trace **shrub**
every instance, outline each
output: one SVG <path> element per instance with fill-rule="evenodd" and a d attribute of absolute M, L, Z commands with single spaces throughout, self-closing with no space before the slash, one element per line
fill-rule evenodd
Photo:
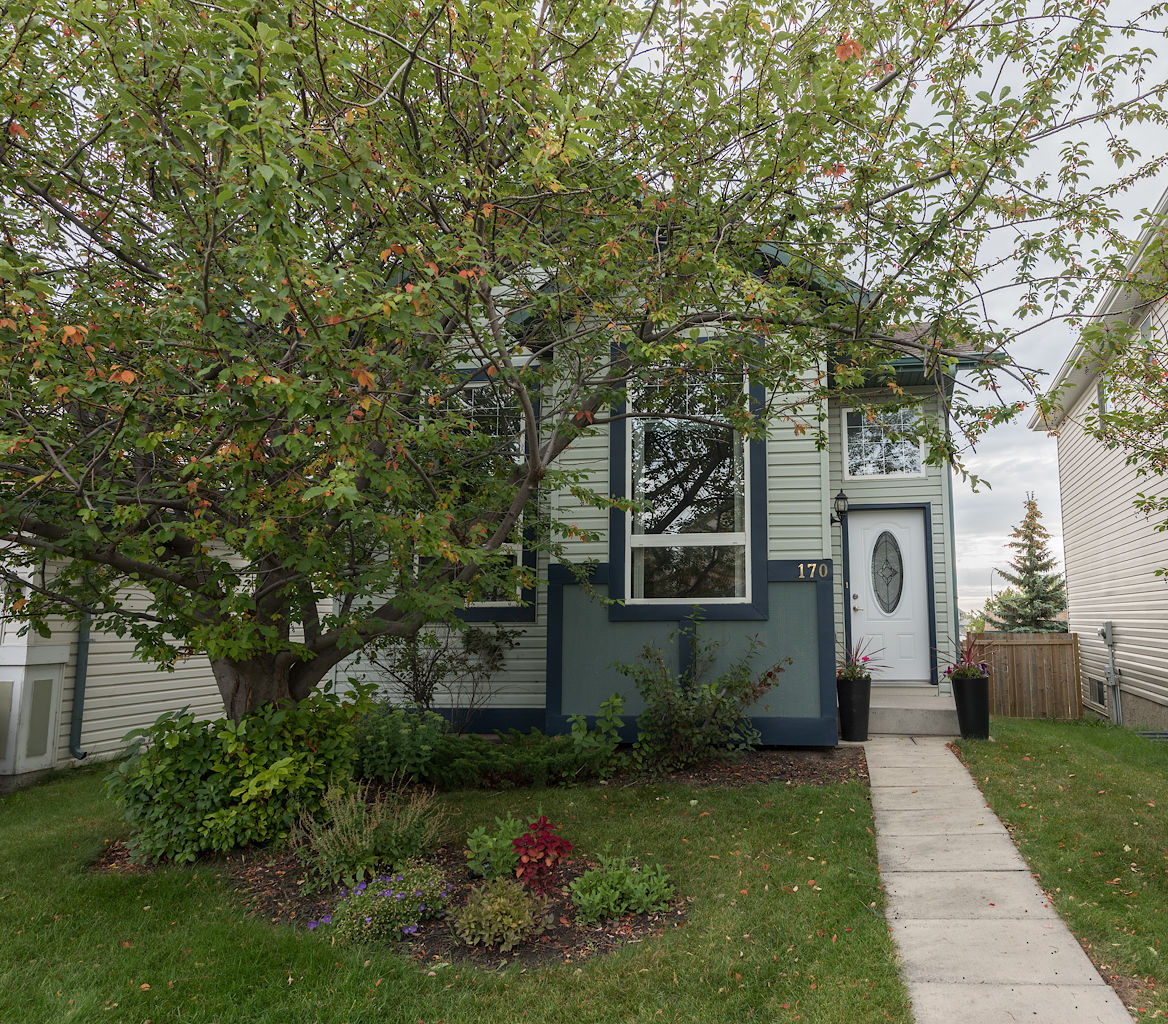
<path fill-rule="evenodd" d="M 430 781 L 445 789 L 475 787 L 504 789 L 525 786 L 541 787 L 564 782 L 577 777 L 581 767 L 569 739 L 561 736 L 551 737 L 533 729 L 530 733 L 507 732 L 496 742 L 480 736 L 450 737 L 449 746 L 443 751 L 444 759 L 436 762 L 431 770 Z"/>
<path fill-rule="evenodd" d="M 551 825 L 544 814 L 536 821 L 531 823 L 525 832 L 513 840 L 513 846 L 518 855 L 518 863 L 515 873 L 520 882 L 534 890 L 541 891 L 546 890 L 555 867 L 573 850 L 572 844 L 554 833 L 558 826 Z"/>
<path fill-rule="evenodd" d="M 574 752 L 581 769 L 592 775 L 602 778 L 609 778 L 618 766 L 617 752 L 621 741 L 619 731 L 625 725 L 621 716 L 624 700 L 620 693 L 615 693 L 600 704 L 600 711 L 593 728 L 589 728 L 586 718 L 582 715 L 569 715 L 570 735 Z"/>
<path fill-rule="evenodd" d="M 303 814 L 294 836 L 299 856 L 311 869 L 305 888 L 311 891 L 339 884 L 352 886 L 372 876 L 380 869 L 398 866 L 425 853 L 443 841 L 447 832 L 447 811 L 431 792 L 393 785 L 375 791 L 371 799 L 367 785 L 343 786 L 335 784 L 327 789 L 319 812 Z"/>
<path fill-rule="evenodd" d="M 454 931 L 467 944 L 497 947 L 500 952 L 507 952 L 525 938 L 543 933 L 551 922 L 547 898 L 530 893 L 515 879 L 499 877 L 483 883 L 472 891 L 465 906 L 454 919 Z"/>
<path fill-rule="evenodd" d="M 519 853 L 514 844 L 515 839 L 525 830 L 522 822 L 508 815 L 506 819 L 496 817 L 493 830 L 489 831 L 482 825 L 475 829 L 467 836 L 467 868 L 472 874 L 489 879 L 502 875 L 514 876 L 519 862 Z"/>
<path fill-rule="evenodd" d="M 338 939 L 345 942 L 377 942 L 404 938 L 416 933 L 420 921 L 444 915 L 449 890 L 441 871 L 435 866 L 422 862 L 409 862 L 394 874 L 384 874 L 367 883 L 359 883 L 338 906 L 331 916 L 319 922 L 309 922 L 310 929 L 322 923 L 331 923 Z"/>
<path fill-rule="evenodd" d="M 713 681 L 703 681 L 716 660 L 720 643 L 695 639 L 691 668 L 678 679 L 672 675 L 659 648 L 646 644 L 637 662 L 615 666 L 621 672 L 633 680 L 646 705 L 638 720 L 639 737 L 635 748 L 643 765 L 664 769 L 687 768 L 714 760 L 757 743 L 760 738 L 746 710 L 774 685 L 785 664 L 777 663 L 758 674 L 751 667 L 763 643 L 752 637 L 747 650 Z"/>
<path fill-rule="evenodd" d="M 430 779 L 435 763 L 448 755 L 451 739 L 446 721 L 437 714 L 417 708 L 392 707 L 388 702 L 378 701 L 360 721 L 357 728 L 356 751 L 358 773 L 364 778 L 390 780 L 397 778 L 419 781 Z"/>
<path fill-rule="evenodd" d="M 449 627 L 422 630 L 408 638 L 386 638 L 365 653 L 369 660 L 386 674 L 410 703 L 420 708 L 431 710 L 440 703 L 455 709 L 459 731 L 463 730 L 476 712 L 488 703 L 493 695 L 491 680 L 503 667 L 507 653 L 518 645 L 519 631 L 496 623 L 491 626 L 466 626 L 460 629 Z"/>
<path fill-rule="evenodd" d="M 110 773 L 108 793 L 119 803 L 133 832 L 129 845 L 137 859 L 169 859 L 187 863 L 204 851 L 222 851 L 286 837 L 303 807 L 318 804 L 331 781 L 351 776 L 354 752 L 354 720 L 364 697 L 352 703 L 318 690 L 297 705 L 289 707 L 264 706 L 239 720 L 198 721 L 190 712 L 166 713 L 148 728 L 130 733 L 126 738 L 137 748 Z"/>
<path fill-rule="evenodd" d="M 581 923 L 591 923 L 632 913 L 645 913 L 666 908 L 674 888 L 661 865 L 639 866 L 631 860 L 627 848 L 624 854 L 616 856 L 607 853 L 600 857 L 600 866 L 586 872 L 570 885 L 572 899 Z"/>
<path fill-rule="evenodd" d="M 358 742 L 358 773 L 366 779 L 390 779 L 396 776 L 427 782 L 442 789 L 540 787 L 595 777 L 599 765 L 610 759 L 607 753 L 620 741 L 598 740 L 582 748 L 570 737 L 548 736 L 534 729 L 527 733 L 508 731 L 495 741 L 478 735 L 455 736 L 440 716 L 414 708 L 394 708 L 382 703 L 360 722 Z"/>

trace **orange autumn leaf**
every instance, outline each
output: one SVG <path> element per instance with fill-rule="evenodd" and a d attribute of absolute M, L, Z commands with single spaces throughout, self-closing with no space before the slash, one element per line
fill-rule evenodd
<path fill-rule="evenodd" d="M 14 121 L 8 125 L 8 131 L 10 135 L 17 136 L 24 138 L 28 138 L 28 134 L 22 126 Z"/>
<path fill-rule="evenodd" d="M 845 62 L 852 57 L 859 57 L 862 53 L 862 48 L 858 42 L 854 39 L 850 38 L 849 34 L 845 31 L 842 36 L 839 43 L 836 47 L 836 55 L 839 60 Z"/>
<path fill-rule="evenodd" d="M 370 374 L 368 370 L 361 366 L 357 366 L 351 373 L 359 388 L 371 389 L 375 382 L 374 377 Z"/>
<path fill-rule="evenodd" d="M 136 374 L 132 371 L 128 369 L 123 369 L 111 374 L 109 380 L 115 383 L 132 384 L 136 379 Z"/>

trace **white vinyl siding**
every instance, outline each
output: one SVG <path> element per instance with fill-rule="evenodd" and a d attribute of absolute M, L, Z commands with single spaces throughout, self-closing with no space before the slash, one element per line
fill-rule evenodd
<path fill-rule="evenodd" d="M 1108 661 L 1107 650 L 1097 632 L 1106 620 L 1114 623 L 1116 663 L 1121 672 L 1125 722 L 1163 729 L 1168 727 L 1168 579 L 1154 575 L 1157 568 L 1168 567 L 1168 533 L 1156 531 L 1154 522 L 1136 510 L 1132 502 L 1138 491 L 1154 489 L 1159 481 L 1138 477 L 1133 467 L 1125 465 L 1123 451 L 1110 451 L 1084 431 L 1082 424 L 1096 402 L 1096 388 L 1086 387 L 1060 426 L 1058 454 L 1070 630 L 1079 635 L 1084 699 L 1092 701 L 1087 679 L 1104 680 Z"/>

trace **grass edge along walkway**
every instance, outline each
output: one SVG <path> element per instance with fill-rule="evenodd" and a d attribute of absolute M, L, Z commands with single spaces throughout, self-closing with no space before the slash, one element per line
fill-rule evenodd
<path fill-rule="evenodd" d="M 272 926 L 248 916 L 216 867 L 208 864 L 136 874 L 96 874 L 88 869 L 109 836 L 121 834 L 113 808 L 101 793 L 101 772 L 89 770 L 62 774 L 39 786 L 0 798 L 0 925 L 5 955 L 0 963 L 0 1019 L 33 1024 L 79 1021 L 287 1022 L 544 1021 L 808 1021 L 822 1024 L 911 1021 L 908 996 L 897 975 L 893 945 L 884 919 L 868 789 L 857 781 L 828 787 L 776 785 L 704 790 L 671 785 L 448 795 L 465 830 L 508 810 L 522 817 L 546 813 L 586 857 L 629 841 L 636 857 L 665 864 L 681 893 L 693 898 L 686 926 L 589 963 L 526 971 L 485 972 L 459 964 L 433 964 L 428 972 L 383 948 L 331 946 L 327 932 Z"/>
<path fill-rule="evenodd" d="M 1154 743 L 1129 730 L 1091 721 L 1071 723 L 994 719 L 989 741 L 960 740 L 954 744 L 996 815 L 1003 821 L 1051 902 L 1106 979 L 1110 981 L 1138 1019 L 1168 1019 L 1168 803 L 1168 745 Z"/>

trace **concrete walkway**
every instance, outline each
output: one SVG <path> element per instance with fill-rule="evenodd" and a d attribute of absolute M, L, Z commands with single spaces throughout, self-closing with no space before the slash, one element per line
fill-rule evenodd
<path fill-rule="evenodd" d="M 864 744 L 870 774 L 879 861 L 888 900 L 887 917 L 901 956 L 901 974 L 909 990 L 917 1024 L 999 1024 L 1024 1021 L 1033 1024 L 1131 1024 L 1131 1016 L 1048 903 L 1001 823 L 986 806 L 983 795 L 941 737 L 877 737 Z"/>

